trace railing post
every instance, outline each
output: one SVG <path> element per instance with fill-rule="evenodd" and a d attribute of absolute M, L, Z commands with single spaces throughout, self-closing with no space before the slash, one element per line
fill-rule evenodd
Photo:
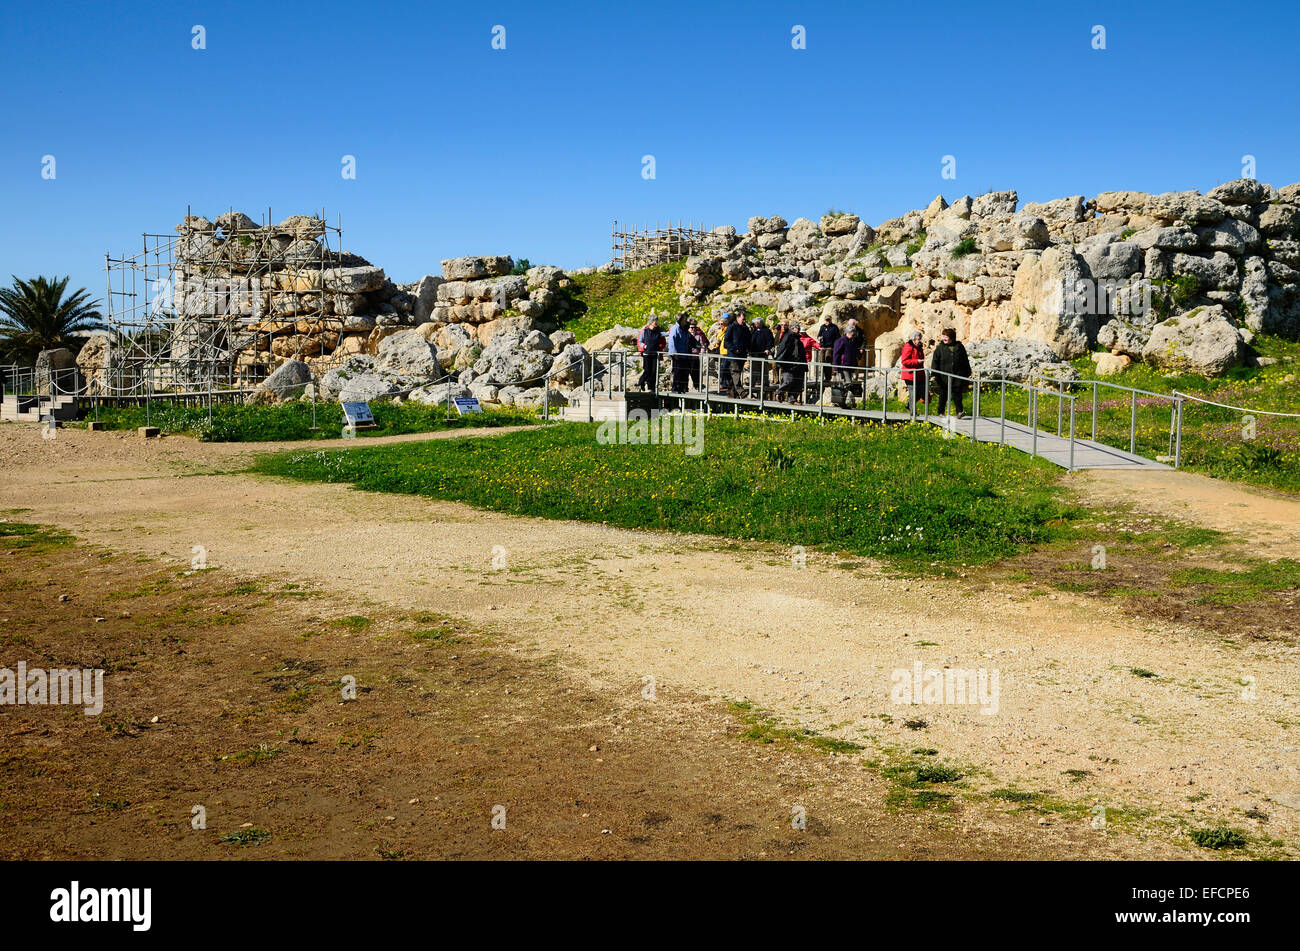
<path fill-rule="evenodd" d="M 1031 384 L 1030 397 L 1030 417 L 1032 425 L 1031 457 L 1036 457 L 1037 432 L 1037 387 Z"/>
<path fill-rule="evenodd" d="M 1075 436 L 1076 408 L 1075 397 L 1071 396 L 1070 430 L 1069 472 L 1075 471 Z"/>
<path fill-rule="evenodd" d="M 1091 440 L 1095 442 L 1097 438 L 1098 393 L 1099 388 L 1097 380 L 1092 380 L 1092 410 L 1091 433 Z"/>
<path fill-rule="evenodd" d="M 884 385 L 882 389 L 882 423 L 888 423 L 888 405 L 889 383 L 889 368 L 885 368 L 884 381 Z M 866 390 L 864 376 L 864 398 Z"/>
<path fill-rule="evenodd" d="M 1005 446 L 1006 399 L 1006 380 L 1003 378 L 1000 385 L 1000 424 L 999 445 Z"/>
<path fill-rule="evenodd" d="M 978 441 L 977 426 L 977 421 L 979 416 L 980 398 L 979 391 L 978 374 L 971 378 L 973 392 L 972 397 L 971 430 L 971 435 L 972 441 Z"/>
<path fill-rule="evenodd" d="M 1130 436 L 1130 454 L 1136 454 L 1136 434 L 1137 412 L 1137 391 L 1133 389 L 1131 403 Z"/>
<path fill-rule="evenodd" d="M 1181 448 L 1182 424 L 1184 400 L 1180 395 L 1176 400 L 1175 405 L 1176 426 L 1175 435 L 1174 464 L 1175 469 L 1180 468 L 1181 458 Z"/>

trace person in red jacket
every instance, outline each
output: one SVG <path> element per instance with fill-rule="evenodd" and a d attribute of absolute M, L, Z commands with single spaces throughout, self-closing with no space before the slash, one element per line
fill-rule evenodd
<path fill-rule="evenodd" d="M 918 396 L 922 398 L 925 391 L 925 355 L 922 343 L 922 335 L 919 330 L 912 333 L 903 347 L 900 361 L 903 368 L 902 380 L 909 385 L 909 412 L 915 412 Z"/>

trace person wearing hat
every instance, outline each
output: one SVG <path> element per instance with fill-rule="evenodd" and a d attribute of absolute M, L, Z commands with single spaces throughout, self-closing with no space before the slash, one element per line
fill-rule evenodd
<path fill-rule="evenodd" d="M 911 332 L 903 347 L 900 362 L 903 369 L 901 378 L 909 387 L 909 412 L 915 413 L 917 401 L 925 393 L 925 357 L 922 333 L 918 330 Z"/>
<path fill-rule="evenodd" d="M 946 328 L 941 331 L 941 340 L 934 350 L 931 365 L 932 369 L 943 372 L 935 375 L 934 383 L 938 400 L 938 414 L 942 416 L 948 408 L 956 411 L 952 414 L 960 418 L 964 417 L 963 392 L 969 385 L 972 370 L 967 351 L 958 339 L 954 328 Z M 948 398 L 951 393 L 951 406 Z"/>

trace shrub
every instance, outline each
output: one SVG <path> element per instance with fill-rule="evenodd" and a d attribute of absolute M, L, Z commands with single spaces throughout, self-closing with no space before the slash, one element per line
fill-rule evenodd
<path fill-rule="evenodd" d="M 1213 850 L 1234 849 L 1243 849 L 1247 844 L 1247 840 L 1244 834 L 1225 825 L 1220 825 L 1215 827 L 1194 829 L 1189 832 L 1189 837 L 1200 847 Z"/>
<path fill-rule="evenodd" d="M 951 253 L 951 257 L 963 257 L 977 251 L 978 247 L 976 240 L 971 236 L 960 241 L 953 249 Z"/>

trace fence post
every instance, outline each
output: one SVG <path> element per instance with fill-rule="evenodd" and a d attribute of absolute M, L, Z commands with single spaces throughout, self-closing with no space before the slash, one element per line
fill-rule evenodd
<path fill-rule="evenodd" d="M 1076 406 L 1075 397 L 1071 395 L 1070 431 L 1069 472 L 1075 471 L 1075 435 L 1076 413 Z"/>
<path fill-rule="evenodd" d="M 1137 392 L 1133 389 L 1131 403 L 1130 436 L 1130 454 L 1136 454 L 1136 433 L 1137 411 Z"/>
<path fill-rule="evenodd" d="M 1036 457 L 1037 431 L 1037 388 L 1031 384 L 1030 397 L 1030 415 L 1032 426 L 1031 457 Z"/>
<path fill-rule="evenodd" d="M 1005 446 L 1006 399 L 1006 380 L 1003 378 L 1000 385 L 1000 426 L 999 445 Z"/>
<path fill-rule="evenodd" d="M 1181 448 L 1182 426 L 1184 399 L 1178 395 L 1175 406 L 1176 426 L 1174 461 L 1174 466 L 1176 470 L 1180 467 L 1181 459 Z"/>
<path fill-rule="evenodd" d="M 1099 387 L 1098 381 L 1092 380 L 1092 411 L 1091 434 L 1091 439 L 1095 442 L 1097 438 L 1098 393 Z"/>

